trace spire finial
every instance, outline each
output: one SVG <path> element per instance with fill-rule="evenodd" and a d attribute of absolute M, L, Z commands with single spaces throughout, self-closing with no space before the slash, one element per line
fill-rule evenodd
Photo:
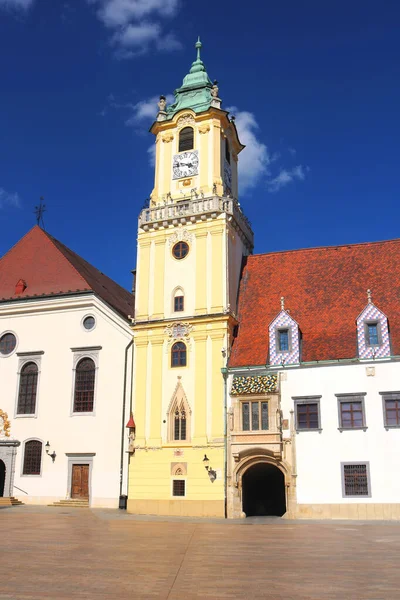
<path fill-rule="evenodd" d="M 198 36 L 198 39 L 195 45 L 195 47 L 197 50 L 197 61 L 199 61 L 201 60 L 200 55 L 200 51 L 202 47 L 202 44 L 200 40 L 200 36 Z"/>
<path fill-rule="evenodd" d="M 372 293 L 371 289 L 368 289 L 367 292 L 368 303 L 371 304 L 372 302 Z"/>
<path fill-rule="evenodd" d="M 285 310 L 285 299 L 283 295 L 280 299 L 281 306 L 281 310 Z"/>

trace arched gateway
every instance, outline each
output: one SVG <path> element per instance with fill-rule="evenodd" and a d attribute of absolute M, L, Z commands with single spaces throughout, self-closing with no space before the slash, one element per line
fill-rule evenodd
<path fill-rule="evenodd" d="M 283 472 L 275 465 L 263 462 L 259 462 L 247 469 L 242 478 L 242 508 L 247 517 L 252 516 L 282 516 L 286 513 L 285 479 Z"/>
<path fill-rule="evenodd" d="M 0 459 L 0 497 L 3 497 L 4 495 L 5 481 L 6 471 L 6 467 L 4 461 Z"/>

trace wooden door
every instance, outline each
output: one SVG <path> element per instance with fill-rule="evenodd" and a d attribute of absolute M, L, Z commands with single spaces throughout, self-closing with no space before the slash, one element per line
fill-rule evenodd
<path fill-rule="evenodd" d="M 72 464 L 72 481 L 71 498 L 89 499 L 89 464 Z"/>

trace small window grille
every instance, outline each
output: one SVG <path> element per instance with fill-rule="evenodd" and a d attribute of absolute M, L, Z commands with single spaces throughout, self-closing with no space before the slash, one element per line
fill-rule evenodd
<path fill-rule="evenodd" d="M 173 367 L 186 366 L 186 345 L 182 342 L 177 342 L 172 346 L 171 357 L 171 366 Z"/>
<path fill-rule="evenodd" d="M 344 496 L 369 496 L 369 487 L 367 465 L 365 464 L 343 464 L 344 490 Z"/>
<path fill-rule="evenodd" d="M 38 376 L 38 366 L 33 362 L 29 362 L 23 366 L 20 375 L 19 390 L 18 397 L 17 414 L 35 414 Z"/>
<path fill-rule="evenodd" d="M 175 312 L 179 312 L 184 310 L 184 296 L 176 296 L 174 299 L 174 310 Z"/>
<path fill-rule="evenodd" d="M 25 443 L 24 454 L 23 475 L 40 475 L 41 471 L 42 442 L 36 440 L 32 440 Z"/>
<path fill-rule="evenodd" d="M 95 377 L 95 364 L 93 360 L 89 358 L 83 358 L 78 363 L 76 367 L 75 382 L 74 405 L 74 412 L 92 412 L 94 403 Z"/>
<path fill-rule="evenodd" d="M 184 497 L 185 495 L 185 480 L 173 480 L 173 496 L 177 496 Z"/>
<path fill-rule="evenodd" d="M 180 131 L 179 138 L 179 152 L 187 151 L 193 149 L 194 145 L 194 131 L 192 127 L 185 127 Z"/>
<path fill-rule="evenodd" d="M 284 352 L 290 351 L 289 350 L 289 332 L 288 328 L 283 330 L 279 330 L 278 333 L 278 343 L 279 351 Z"/>

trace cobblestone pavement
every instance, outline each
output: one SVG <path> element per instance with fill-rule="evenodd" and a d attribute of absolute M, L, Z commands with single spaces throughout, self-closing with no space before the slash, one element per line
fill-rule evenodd
<path fill-rule="evenodd" d="M 263 598 L 293 600 L 400 600 L 400 522 L 306 522 L 271 519 L 258 519 L 235 522 L 217 520 L 150 518 L 138 518 L 120 511 L 70 509 L 22 506 L 0 510 L 1 541 L 0 546 L 0 600 L 86 599 L 90 600 L 117 599 L 141 600 L 154 598 L 171 600 L 214 599 L 257 600 Z"/>

